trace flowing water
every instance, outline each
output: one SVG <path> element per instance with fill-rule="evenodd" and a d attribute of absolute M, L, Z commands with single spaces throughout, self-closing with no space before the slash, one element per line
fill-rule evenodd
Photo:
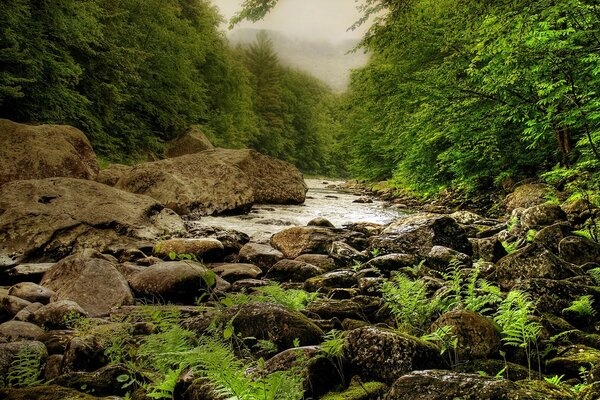
<path fill-rule="evenodd" d="M 353 203 L 359 196 L 336 187 L 342 182 L 307 179 L 306 182 L 309 188 L 305 203 L 301 205 L 255 205 L 248 215 L 213 217 L 203 217 L 199 220 L 194 221 L 194 225 L 205 226 L 213 226 L 241 231 L 249 235 L 254 242 L 267 243 L 272 234 L 292 226 L 303 226 L 316 217 L 324 217 L 338 227 L 342 227 L 347 224 L 357 222 L 368 222 L 386 224 L 401 216 L 403 212 L 393 207 L 389 207 L 387 203 L 376 200 L 369 204 Z"/>

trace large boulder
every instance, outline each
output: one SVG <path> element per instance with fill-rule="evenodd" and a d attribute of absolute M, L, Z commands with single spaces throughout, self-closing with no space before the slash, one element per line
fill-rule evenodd
<path fill-rule="evenodd" d="M 434 246 L 443 246 L 468 255 L 472 255 L 472 248 L 465 231 L 455 220 L 445 215 L 431 214 L 424 214 L 417 214 L 397 219 L 384 230 L 381 235 L 375 236 L 369 239 L 371 248 L 376 248 L 385 253 L 401 253 L 416 254 L 426 257 Z"/>
<path fill-rule="evenodd" d="M 533 184 L 524 184 L 518 187 L 510 194 L 505 198 L 505 207 L 508 213 L 518 208 L 529 208 L 546 203 L 548 196 L 554 194 L 556 190 L 545 184 L 535 183 Z"/>
<path fill-rule="evenodd" d="M 96 181 L 103 184 L 111 186 L 115 186 L 116 184 L 132 167 L 127 165 L 119 164 L 112 164 L 107 167 L 99 172 L 96 178 Z"/>
<path fill-rule="evenodd" d="M 50 178 L 38 180 L 14 181 L 0 187 L 0 266 L 11 266 L 21 261 L 59 260 L 72 253 L 85 248 L 93 248 L 100 251 L 108 251 L 142 243 L 146 245 L 162 235 L 185 231 L 185 227 L 180 217 L 151 198 L 132 194 L 91 181 L 69 178 Z"/>
<path fill-rule="evenodd" d="M 116 264 L 110 259 L 93 250 L 88 250 L 81 253 L 67 257 L 54 265 L 43 277 L 41 285 L 56 292 L 52 297 L 52 301 L 71 300 L 76 302 L 92 317 L 101 316 L 108 313 L 112 307 L 133 304 L 134 298 L 126 279 L 118 270 Z"/>
<path fill-rule="evenodd" d="M 600 263 L 600 244 L 583 237 L 577 236 L 568 236 L 561 240 L 558 245 L 559 255 L 562 259 L 577 265 L 582 265 L 586 263 Z"/>
<path fill-rule="evenodd" d="M 546 203 L 537 206 L 531 207 L 523 211 L 521 218 L 522 225 L 527 228 L 534 228 L 552 225 L 556 222 L 561 221 L 567 221 L 567 214 L 558 205 Z"/>
<path fill-rule="evenodd" d="M 227 163 L 220 159 L 218 155 L 212 152 L 203 152 L 174 158 L 140 164 L 125 172 L 115 187 L 134 193 L 147 195 L 182 214 L 193 213 L 203 215 L 248 211 L 255 200 L 253 189 L 248 181 L 247 174 L 236 166 Z"/>
<path fill-rule="evenodd" d="M 35 126 L 16 123 L 5 119 L 0 119 L 0 163 L 0 186 L 8 182 L 16 180 L 35 179 L 54 177 L 69 177 L 85 179 L 94 179 L 98 173 L 98 164 L 90 143 L 82 131 L 70 126 L 58 125 L 43 125 Z"/>
<path fill-rule="evenodd" d="M 207 150 L 213 149 L 214 147 L 210 141 L 200 129 L 196 127 L 192 127 L 183 134 L 183 135 L 171 141 L 167 145 L 166 155 L 170 158 L 201 152 Z"/>
<path fill-rule="evenodd" d="M 317 254 L 328 255 L 333 243 L 337 241 L 345 242 L 356 248 L 364 235 L 356 232 L 349 232 L 339 229 L 308 226 L 306 227 L 293 227 L 280 231 L 272 236 L 270 242 L 273 247 L 282 252 L 286 258 L 295 258 L 305 254 Z"/>
<path fill-rule="evenodd" d="M 300 204 L 304 202 L 307 188 L 302 175 L 296 167 L 286 162 L 259 153 L 253 150 L 215 149 L 201 153 L 214 155 L 227 164 L 236 166 L 247 174 L 247 180 L 254 192 L 255 203 L 276 204 Z"/>
<path fill-rule="evenodd" d="M 496 270 L 496 280 L 503 289 L 510 289 L 516 284 L 530 278 L 543 278 L 557 280 L 583 275 L 583 271 L 578 267 L 559 258 L 543 246 L 537 243 L 533 243 L 504 257 L 498 262 Z"/>

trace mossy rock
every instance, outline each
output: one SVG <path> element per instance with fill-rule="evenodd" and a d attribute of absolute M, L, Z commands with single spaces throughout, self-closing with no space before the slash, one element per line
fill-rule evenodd
<path fill-rule="evenodd" d="M 578 400 L 596 400 L 600 398 L 600 382 L 594 382 L 594 383 L 584 386 L 579 393 L 578 398 Z"/>
<path fill-rule="evenodd" d="M 461 360 L 458 365 L 454 369 L 455 372 L 464 373 L 480 374 L 485 376 L 494 377 L 501 371 L 506 368 L 500 377 L 513 381 L 518 381 L 528 379 L 529 375 L 529 372 L 527 368 L 518 364 L 511 363 L 496 359 L 481 359 L 464 362 Z M 536 371 L 530 371 L 533 377 L 539 377 L 539 373 Z"/>
<path fill-rule="evenodd" d="M 331 392 L 321 397 L 321 400 L 376 400 L 381 398 L 388 391 L 388 386 L 384 383 L 372 381 L 364 383 L 352 382 L 349 388 L 341 392 Z"/>
<path fill-rule="evenodd" d="M 7 400 L 85 400 L 104 399 L 106 398 L 97 397 L 80 392 L 76 390 L 54 385 L 50 385 L 46 386 L 40 386 L 21 388 L 8 388 L 0 389 L 0 398 Z"/>
<path fill-rule="evenodd" d="M 557 356 L 551 359 L 546 362 L 546 370 L 548 374 L 565 375 L 565 379 L 574 378 L 579 378 L 580 370 L 582 367 L 588 370 L 595 370 L 594 366 L 600 366 L 600 350 L 595 349 L 580 345 L 573 345 L 562 349 L 558 352 Z"/>

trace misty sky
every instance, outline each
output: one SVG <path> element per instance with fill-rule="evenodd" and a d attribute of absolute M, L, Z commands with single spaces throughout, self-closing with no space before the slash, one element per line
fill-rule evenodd
<path fill-rule="evenodd" d="M 299 36 L 310 39 L 333 41 L 351 38 L 360 38 L 366 27 L 353 31 L 346 31 L 360 16 L 356 8 L 355 0 L 280 0 L 278 5 L 263 20 L 256 23 L 244 22 L 237 26 L 241 28 L 250 27 L 260 29 L 270 29 L 282 31 L 292 36 Z M 222 14 L 228 19 L 240 9 L 241 0 L 212 0 L 220 9 Z"/>

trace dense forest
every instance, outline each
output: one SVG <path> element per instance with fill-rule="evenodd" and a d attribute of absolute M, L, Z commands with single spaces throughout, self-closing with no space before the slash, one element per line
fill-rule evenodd
<path fill-rule="evenodd" d="M 0 117 L 26 122 L 71 124 L 81 128 L 90 138 L 97 152 L 106 159 L 124 162 L 135 162 L 150 153 L 160 154 L 164 142 L 179 135 L 190 125 L 199 125 L 215 144 L 224 147 L 250 147 L 294 163 L 305 172 L 339 174 L 338 158 L 332 155 L 340 128 L 335 115 L 336 98 L 326 86 L 306 73 L 282 66 L 268 38 L 262 36 L 252 45 L 243 49 L 230 47 L 220 27 L 222 19 L 211 2 L 200 0 L 152 1 L 142 0 L 64 0 L 49 2 L 12 0 L 2 3 L 0 16 Z"/>

